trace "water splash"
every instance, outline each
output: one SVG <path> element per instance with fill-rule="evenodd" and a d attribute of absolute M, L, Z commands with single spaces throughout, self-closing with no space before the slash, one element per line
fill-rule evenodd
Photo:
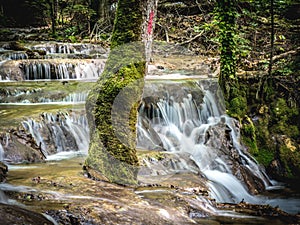
<path fill-rule="evenodd" d="M 4 150 L 2 145 L 0 142 L 0 162 L 4 161 Z"/>
<path fill-rule="evenodd" d="M 87 154 L 89 141 L 89 130 L 87 120 L 85 115 L 79 115 L 63 113 L 52 114 L 50 113 L 43 113 L 41 116 L 41 121 L 38 121 L 31 119 L 21 122 L 26 131 L 30 133 L 34 139 L 36 143 L 40 147 L 44 154 L 47 158 L 51 155 L 59 153 L 58 158 L 62 157 L 66 151 L 73 154 L 73 152 L 79 152 L 83 154 Z"/>
<path fill-rule="evenodd" d="M 211 197 L 215 199 L 219 202 L 237 203 L 243 200 L 253 203 L 261 203 L 262 200 L 251 194 L 250 194 L 249 180 L 256 180 L 250 184 L 256 190 L 255 182 L 261 183 L 266 188 L 273 185 L 271 181 L 260 166 L 257 163 L 247 152 L 240 142 L 240 133 L 237 121 L 227 116 L 225 112 L 224 102 L 215 86 L 200 82 L 198 90 L 200 94 L 197 96 L 189 93 L 180 98 L 175 98 L 175 93 L 164 93 L 157 102 L 143 103 L 140 109 L 140 115 L 138 125 L 138 146 L 147 149 L 150 141 L 147 142 L 147 146 L 143 146 L 144 140 L 152 140 L 152 143 L 161 144 L 163 149 L 174 154 L 188 153 L 200 171 L 208 178 Z M 153 132 L 155 132 L 155 138 L 159 137 L 159 141 L 153 141 L 154 137 Z"/>
<path fill-rule="evenodd" d="M 28 59 L 28 56 L 26 52 L 16 51 L 4 51 L 4 52 L 0 50 L 0 53 L 2 53 L 0 56 L 0 61 L 7 60 L 19 60 Z"/>

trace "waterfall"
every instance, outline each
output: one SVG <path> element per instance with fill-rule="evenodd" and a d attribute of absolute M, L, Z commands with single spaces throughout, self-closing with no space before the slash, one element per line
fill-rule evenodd
<path fill-rule="evenodd" d="M 0 203 L 8 203 L 8 199 L 4 192 L 1 190 L 0 191 Z"/>
<path fill-rule="evenodd" d="M 85 44 L 79 43 L 60 43 L 56 42 L 58 43 L 50 43 L 40 44 L 32 46 L 31 47 L 32 50 L 40 50 L 44 51 L 48 54 L 87 54 L 87 55 L 99 53 L 97 54 L 105 54 L 109 51 L 99 45 L 86 43 Z"/>
<path fill-rule="evenodd" d="M 251 194 L 251 189 L 259 189 L 258 183 L 266 188 L 272 185 L 270 180 L 264 171 L 248 153 L 240 143 L 240 133 L 237 121 L 225 114 L 224 105 L 219 93 L 216 89 L 208 87 L 199 82 L 199 96 L 188 93 L 183 97 L 179 98 L 174 97 L 178 93 L 169 93 L 167 86 L 164 94 L 159 99 L 150 103 L 144 101 L 141 106 L 139 111 L 138 132 L 138 147 L 148 149 L 155 149 L 159 144 L 165 151 L 175 154 L 188 153 L 201 172 L 209 180 L 208 184 L 211 196 L 219 202 L 237 203 L 243 200 L 253 203 L 257 203 L 262 200 Z M 158 99 L 156 95 L 153 99 Z"/>
<path fill-rule="evenodd" d="M 25 130 L 32 135 L 37 145 L 40 146 L 44 154 L 47 158 L 51 155 L 64 152 L 80 152 L 87 155 L 88 146 L 89 142 L 89 132 L 87 120 L 85 115 L 79 115 L 63 113 L 52 114 L 50 113 L 43 113 L 41 116 L 41 121 L 38 121 L 31 119 L 21 122 Z"/>
<path fill-rule="evenodd" d="M 32 62 L 24 66 L 25 80 L 30 80 L 47 79 L 51 79 L 51 68 L 49 63 L 42 63 Z"/>
<path fill-rule="evenodd" d="M 38 102 L 43 103 L 71 103 L 75 104 L 79 103 L 83 103 L 85 102 L 88 95 L 89 91 L 83 91 L 85 92 L 81 92 L 71 93 L 67 95 L 67 96 L 61 99 L 54 99 L 42 97 L 38 99 Z"/>
<path fill-rule="evenodd" d="M 37 60 L 35 61 L 26 61 L 21 64 L 25 80 L 32 80 L 55 79 L 53 80 L 60 79 L 94 79 L 98 78 L 103 71 L 105 62 L 103 61 L 95 61 L 93 60 L 85 62 L 84 61 L 54 62 L 42 60 Z"/>
<path fill-rule="evenodd" d="M 69 102 L 78 103 L 85 102 L 88 96 L 88 91 L 84 92 L 81 92 L 71 93 L 62 100 L 64 102 Z"/>
<path fill-rule="evenodd" d="M 2 145 L 0 142 L 0 162 L 4 161 L 4 150 Z"/>
<path fill-rule="evenodd" d="M 4 52 L 4 53 L 0 55 L 0 59 L 1 61 L 4 60 L 19 60 L 28 59 L 28 57 L 27 53 L 23 52 L 13 51 L 8 51 Z"/>

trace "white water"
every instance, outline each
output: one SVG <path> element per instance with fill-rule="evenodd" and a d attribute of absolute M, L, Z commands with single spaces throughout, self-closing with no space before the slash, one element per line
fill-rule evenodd
<path fill-rule="evenodd" d="M 208 186 L 210 190 L 210 196 L 218 202 L 237 203 L 243 201 L 256 204 L 269 204 L 274 206 L 278 205 L 288 212 L 294 213 L 300 210 L 300 203 L 299 199 L 294 199 L 293 207 L 287 207 L 289 200 L 285 199 L 269 199 L 266 197 L 259 197 L 251 194 L 243 179 L 234 175 L 242 172 L 235 172 L 241 166 L 248 169 L 252 174 L 251 176 L 256 180 L 261 180 L 267 189 L 274 187 L 275 183 L 269 179 L 265 172 L 260 166 L 246 151 L 240 143 L 240 133 L 237 121 L 227 116 L 222 105 L 222 99 L 216 99 L 218 93 L 210 90 L 203 90 L 204 95 L 202 104 L 197 105 L 191 94 L 188 94 L 179 102 L 169 94 L 165 97 L 156 103 L 156 107 L 152 107 L 153 112 L 148 113 L 148 115 L 159 115 L 152 118 L 146 117 L 144 105 L 140 108 L 140 115 L 138 127 L 138 146 L 142 148 L 149 148 L 149 146 L 143 146 L 144 140 L 152 140 L 152 143 L 162 143 L 164 149 L 172 154 L 188 153 L 198 167 L 199 171 L 209 179 Z M 142 125 L 142 120 L 148 120 L 150 126 L 156 133 L 160 137 L 160 141 L 153 142 L 153 136 L 146 127 Z M 224 141 L 230 144 L 229 149 L 224 145 Z"/>
<path fill-rule="evenodd" d="M 4 60 L 19 60 L 28 59 L 28 55 L 24 52 L 13 51 L 9 51 L 5 50 L 7 51 L 0 50 L 0 53 L 3 53 L 0 55 L 0 59 L 1 61 Z"/>
<path fill-rule="evenodd" d="M 45 61 L 39 60 L 41 61 L 33 61 L 29 63 L 23 64 L 23 69 L 24 75 L 25 80 L 40 80 L 61 79 L 65 80 L 72 79 L 93 79 L 98 78 L 103 71 L 104 67 L 105 66 L 98 63 L 89 62 L 73 63 L 68 63 L 64 62 L 58 63 L 52 63 Z"/>
<path fill-rule="evenodd" d="M 48 113 L 44 113 L 42 116 L 42 120 L 38 121 L 31 119 L 21 122 L 26 131 L 30 133 L 34 139 L 37 145 L 40 145 L 43 152 L 46 157 L 46 160 L 56 160 L 68 158 L 74 155 L 82 154 L 86 155 L 88 150 L 89 140 L 89 132 L 88 125 L 85 115 L 69 115 L 65 113 L 59 113 L 55 115 Z"/>
<path fill-rule="evenodd" d="M 109 51 L 108 50 L 103 48 L 99 45 L 88 44 L 76 43 L 64 43 L 55 42 L 51 43 L 41 43 L 30 47 L 31 49 L 36 50 L 42 50 L 46 52 L 48 56 L 48 54 L 84 54 L 88 55 L 93 54 L 105 54 Z"/>
<path fill-rule="evenodd" d="M 4 161 L 4 150 L 2 145 L 0 142 L 0 162 L 3 161 Z"/>

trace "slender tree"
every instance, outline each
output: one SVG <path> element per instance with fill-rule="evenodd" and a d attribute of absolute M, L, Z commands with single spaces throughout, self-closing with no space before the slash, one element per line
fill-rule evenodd
<path fill-rule="evenodd" d="M 237 35 L 236 23 L 237 15 L 237 0 L 220 0 L 215 3 L 217 4 L 216 11 L 217 19 L 219 28 L 219 32 L 218 36 L 220 44 L 220 70 L 219 83 L 224 95 L 228 111 L 232 116 L 240 118 L 244 116 L 247 107 L 246 100 L 244 94 L 240 89 L 238 78 L 236 74 L 236 62 L 237 58 L 236 53 L 237 43 L 236 45 Z"/>
<path fill-rule="evenodd" d="M 103 73 L 95 86 L 89 95 L 86 105 L 87 114 L 91 131 L 91 139 L 88 157 L 85 164 L 88 171 L 91 176 L 123 184 L 135 184 L 138 166 L 139 165 L 136 153 L 136 133 L 137 111 L 138 103 L 141 98 L 143 86 L 143 81 L 146 71 L 148 54 L 151 42 L 157 0 L 119 0 L 118 3 L 111 43 L 111 51 Z"/>
<path fill-rule="evenodd" d="M 47 0 L 48 5 L 49 3 L 50 10 L 51 24 L 52 30 L 52 34 L 55 34 L 56 32 L 57 19 L 58 5 L 58 0 Z"/>
<path fill-rule="evenodd" d="M 270 37 L 271 44 L 269 65 L 269 69 L 268 73 L 269 77 L 271 76 L 272 72 L 273 63 L 274 47 L 274 0 L 271 0 L 270 2 L 270 6 L 271 22 L 271 39 Z"/>

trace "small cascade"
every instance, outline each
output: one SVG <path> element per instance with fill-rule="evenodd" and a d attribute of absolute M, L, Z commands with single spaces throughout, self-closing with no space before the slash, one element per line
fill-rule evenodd
<path fill-rule="evenodd" d="M 76 43 L 67 43 L 52 42 L 48 43 L 25 43 L 25 47 L 34 51 L 42 52 L 42 54 L 37 54 L 33 59 L 24 51 L 14 51 L 5 49 L 8 44 L 4 44 L 0 50 L 0 80 L 3 81 L 38 80 L 46 80 L 69 79 L 97 79 L 103 71 L 108 52 L 108 50 L 99 45 Z"/>
<path fill-rule="evenodd" d="M 79 43 L 63 43 L 56 42 L 52 43 L 38 44 L 30 47 L 33 50 L 42 50 L 46 52 L 48 54 L 85 54 L 87 55 L 99 53 L 97 54 L 106 54 L 108 50 L 103 48 L 99 45 L 90 44 L 86 43 L 85 44 Z"/>
<path fill-rule="evenodd" d="M 80 92 L 72 93 L 65 97 L 62 101 L 63 102 L 81 103 L 86 101 L 87 97 L 89 92 L 87 91 L 85 92 Z"/>
<path fill-rule="evenodd" d="M 243 200 L 253 203 L 259 203 L 259 198 L 252 195 L 272 185 L 270 180 L 264 171 L 248 153 L 240 143 L 240 134 L 238 124 L 234 119 L 227 116 L 222 99 L 214 83 L 210 86 L 205 83 L 198 82 L 200 94 L 188 93 L 184 97 L 176 98 L 177 92 L 168 93 L 168 87 L 161 97 L 152 96 L 152 101 L 144 100 L 139 110 L 138 133 L 138 146 L 143 149 L 157 149 L 157 146 L 161 146 L 164 150 L 173 154 L 188 154 L 201 173 L 205 175 L 209 182 L 211 197 L 220 202 L 237 203 Z"/>
<path fill-rule="evenodd" d="M 0 162 L 4 161 L 4 150 L 2 145 L 0 142 Z"/>
<path fill-rule="evenodd" d="M 21 60 L 28 59 L 28 56 L 26 52 L 18 51 L 7 51 L 3 52 L 0 56 L 0 61 L 7 60 Z"/>
<path fill-rule="evenodd" d="M 23 71 L 25 80 L 33 80 L 50 79 L 54 80 L 61 79 L 97 79 L 103 71 L 104 67 L 104 63 L 98 61 L 96 62 L 92 60 L 86 62 L 82 61 L 77 61 L 71 62 L 73 61 L 63 62 L 54 62 L 41 60 L 39 61 L 35 61 L 23 62 L 22 67 Z"/>
<path fill-rule="evenodd" d="M 51 79 L 51 68 L 49 63 L 37 63 L 33 62 L 31 63 L 30 63 L 25 66 L 24 67 L 25 80 L 30 80 L 47 79 Z"/>
<path fill-rule="evenodd" d="M 46 103 L 57 103 L 64 104 L 64 103 L 68 104 L 72 103 L 73 104 L 83 103 L 85 102 L 89 92 L 88 90 L 79 92 L 80 91 L 68 93 L 68 91 L 64 92 L 60 92 L 60 94 L 58 94 L 54 93 L 54 94 L 46 92 L 41 88 L 36 88 L 32 89 L 24 87 L 24 88 L 19 87 L 21 88 L 17 88 L 3 89 L 0 93 L 0 103 L 11 104 L 19 104 Z"/>
<path fill-rule="evenodd" d="M 75 114 L 69 115 L 66 113 L 58 113 L 55 115 L 48 113 L 43 113 L 41 116 L 41 121 L 38 121 L 31 119 L 21 122 L 25 130 L 32 135 L 36 143 L 40 147 L 43 152 L 45 156 L 47 156 L 62 152 L 75 152 L 79 151 L 85 154 L 87 153 L 89 140 L 89 131 L 87 121 L 85 115 L 77 115 Z"/>
<path fill-rule="evenodd" d="M 8 203 L 8 199 L 4 192 L 1 190 L 0 191 L 0 203 Z"/>
<path fill-rule="evenodd" d="M 62 99 L 53 99 L 46 97 L 42 97 L 38 99 L 38 102 L 41 103 L 70 103 L 75 104 L 80 103 L 84 103 L 86 100 L 89 92 L 87 91 L 83 92 L 81 92 L 71 93 L 67 95 L 67 96 Z"/>

